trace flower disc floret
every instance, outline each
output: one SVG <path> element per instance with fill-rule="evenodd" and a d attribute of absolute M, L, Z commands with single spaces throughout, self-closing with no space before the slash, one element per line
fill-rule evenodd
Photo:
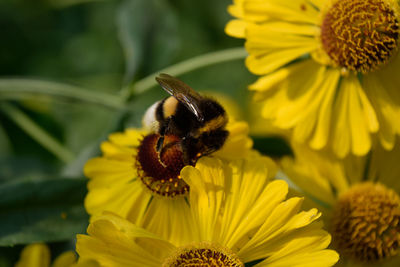
<path fill-rule="evenodd" d="M 171 257 L 167 258 L 163 264 L 163 267 L 198 267 L 202 266 L 213 267 L 243 267 L 244 265 L 237 256 L 233 252 L 226 248 L 213 244 L 203 242 L 199 244 L 195 244 L 178 248 L 174 254 Z"/>
<path fill-rule="evenodd" d="M 349 70 L 363 73 L 367 73 L 377 69 L 388 62 L 397 49 L 399 33 L 399 24 L 398 15 L 395 9 L 388 4 L 388 1 L 380 0 L 337 0 L 329 9 L 324 16 L 321 27 L 321 39 L 324 50 L 337 65 Z"/>
<path fill-rule="evenodd" d="M 400 197 L 393 191 L 380 184 L 376 184 L 369 182 L 355 185 L 340 197 L 333 215 L 333 239 L 339 251 L 351 257 L 360 261 L 367 262 L 375 261 L 393 256 L 399 254 L 400 236 Z"/>
<path fill-rule="evenodd" d="M 159 139 L 159 134 L 149 134 L 143 138 L 139 147 L 136 159 L 136 168 L 138 171 L 138 176 L 146 187 L 153 193 L 160 196 L 173 197 L 184 195 L 189 191 L 189 186 L 181 179 L 180 172 L 185 165 L 183 159 L 183 154 L 182 149 L 179 143 L 180 140 L 178 136 L 171 135 L 165 136 L 163 153 L 158 152 L 156 149 L 157 143 Z"/>

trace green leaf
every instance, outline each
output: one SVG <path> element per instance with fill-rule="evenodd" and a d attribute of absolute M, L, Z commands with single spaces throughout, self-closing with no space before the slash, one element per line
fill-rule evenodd
<path fill-rule="evenodd" d="M 0 158 L 5 156 L 9 154 L 10 154 L 11 150 L 11 144 L 9 139 L 2 125 L 0 125 Z"/>
<path fill-rule="evenodd" d="M 57 8 L 66 8 L 75 5 L 100 1 L 107 1 L 105 0 L 48 0 L 51 5 Z"/>
<path fill-rule="evenodd" d="M 60 178 L 40 181 L 31 179 L 4 184 L 0 186 L 0 246 L 10 246 L 18 244 L 26 244 L 36 242 L 47 242 L 67 240 L 74 238 L 76 234 L 85 232 L 88 222 L 88 216 L 85 211 L 82 203 L 86 194 L 86 179 L 70 179 Z"/>
<path fill-rule="evenodd" d="M 143 67 L 147 73 L 163 68 L 171 62 L 179 48 L 179 41 L 177 29 L 178 23 L 175 13 L 170 7 L 167 1 L 163 0 L 124 0 L 121 4 L 118 10 L 117 17 L 117 24 L 119 31 L 119 36 L 125 55 L 126 61 L 125 82 L 130 83 L 133 79 L 139 67 Z"/>
<path fill-rule="evenodd" d="M 141 123 L 127 125 L 125 122 L 132 116 L 135 117 L 135 112 L 131 113 L 124 111 L 122 111 L 117 114 L 115 114 L 113 118 L 103 129 L 99 134 L 99 136 L 86 144 L 82 146 L 82 148 L 77 156 L 75 160 L 65 165 L 61 173 L 63 177 L 77 177 L 83 175 L 83 169 L 86 162 L 90 159 L 101 154 L 100 147 L 102 142 L 108 139 L 108 134 L 115 132 L 124 132 L 125 128 L 132 127 L 135 125 L 139 126 Z"/>
<path fill-rule="evenodd" d="M 282 138 L 282 137 L 277 136 L 273 136 L 271 137 L 252 137 L 254 143 L 253 147 L 262 153 L 272 157 L 281 157 L 289 155 L 293 155 L 293 153 L 290 146 L 287 141 Z"/>
<path fill-rule="evenodd" d="M 49 162 L 39 158 L 38 156 L 11 156 L 0 158 L 0 185 L 11 181 L 31 179 L 43 180 L 46 177 L 52 177 L 52 175 L 56 174 L 58 168 Z"/>
<path fill-rule="evenodd" d="M 20 127 L 36 141 L 51 152 L 60 159 L 65 162 L 71 161 L 74 157 L 74 155 L 51 135 L 28 116 L 23 112 L 16 107 L 11 104 L 7 103 L 0 103 L 0 109 L 4 112 Z"/>

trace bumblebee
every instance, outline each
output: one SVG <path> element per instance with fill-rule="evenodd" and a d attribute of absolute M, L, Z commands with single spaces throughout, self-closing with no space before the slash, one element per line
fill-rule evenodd
<path fill-rule="evenodd" d="M 167 74 L 160 74 L 156 79 L 163 89 L 171 95 L 156 103 L 148 109 L 144 117 L 144 125 L 156 132 L 160 135 L 156 147 L 160 159 L 165 148 L 172 144 L 164 144 L 164 139 L 165 135 L 174 135 L 179 137 L 179 144 L 183 153 L 183 160 L 185 164 L 194 164 L 197 159 L 202 156 L 207 155 L 221 148 L 230 133 L 225 128 L 228 121 L 227 115 L 223 107 L 219 103 L 212 99 L 199 94 L 186 84 L 178 79 Z"/>

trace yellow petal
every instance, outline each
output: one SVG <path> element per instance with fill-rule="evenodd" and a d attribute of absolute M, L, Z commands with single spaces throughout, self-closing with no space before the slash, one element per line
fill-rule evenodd
<path fill-rule="evenodd" d="M 307 118 L 300 123 L 295 126 L 294 128 L 293 135 L 293 139 L 298 142 L 304 143 L 308 139 L 309 139 L 312 134 L 312 132 L 315 127 L 316 122 L 317 118 L 317 114 L 316 113 L 312 113 L 307 116 Z"/>
<path fill-rule="evenodd" d="M 225 33 L 233 37 L 240 38 L 245 38 L 245 35 L 246 27 L 248 24 L 248 23 L 242 20 L 232 20 L 228 22 L 225 28 Z"/>
<path fill-rule="evenodd" d="M 305 212 L 298 213 L 302 203 L 302 199 L 298 198 L 290 198 L 290 199 L 278 205 L 270 214 L 263 224 L 252 237 L 240 250 L 238 255 L 246 261 L 250 261 L 269 256 L 275 252 L 279 246 L 279 244 L 285 244 L 290 240 L 289 236 L 297 229 L 308 226 L 320 216 L 316 209 Z"/>
<path fill-rule="evenodd" d="M 190 187 L 190 203 L 192 211 L 193 219 L 197 226 L 198 230 L 199 240 L 209 241 L 213 240 L 214 234 L 219 232 L 219 230 L 216 226 L 221 207 L 222 201 L 227 189 L 225 183 L 227 168 L 223 165 L 221 161 L 215 158 L 205 157 L 199 160 L 196 164 L 196 168 L 189 166 L 184 167 L 181 172 L 181 176 Z"/>
<path fill-rule="evenodd" d="M 67 251 L 58 256 L 54 261 L 52 265 L 52 267 L 71 267 L 77 260 L 77 258 L 74 252 L 72 251 Z"/>
<path fill-rule="evenodd" d="M 153 199 L 146 209 L 146 215 L 142 224 L 147 230 L 160 236 L 177 246 L 181 246 L 190 243 L 194 242 L 192 233 L 194 230 L 195 223 L 190 215 L 190 209 L 188 204 L 184 198 L 171 199 L 161 198 L 153 198 Z"/>
<path fill-rule="evenodd" d="M 267 217 L 280 202 L 284 200 L 288 191 L 288 185 L 283 181 L 274 181 L 265 186 L 262 184 L 268 181 L 260 175 L 250 175 L 248 174 L 244 178 L 239 186 L 244 188 L 236 193 L 239 197 L 232 197 L 230 201 L 232 201 L 228 209 L 224 212 L 222 220 L 223 227 L 222 230 L 226 230 L 221 233 L 222 241 L 221 241 L 229 247 L 237 247 L 236 243 L 240 241 L 244 237 L 248 235 L 251 230 L 259 228 Z M 250 179 L 256 180 L 254 182 L 246 181 Z"/>
<path fill-rule="evenodd" d="M 357 86 L 358 90 L 358 94 L 360 98 L 361 103 L 364 113 L 364 117 L 367 123 L 369 131 L 373 133 L 377 132 L 379 129 L 379 123 L 374 109 L 371 104 L 371 103 L 366 94 L 363 88 L 358 84 Z"/>
<path fill-rule="evenodd" d="M 314 77 L 315 72 L 319 66 L 312 60 L 305 60 L 297 63 L 292 64 L 286 67 L 280 69 L 268 75 L 266 75 L 260 78 L 254 83 L 249 86 L 249 90 L 261 91 L 284 90 L 288 90 L 288 88 L 294 88 L 290 90 L 293 91 L 299 87 L 294 87 L 299 85 L 306 77 Z M 264 99 L 265 97 L 254 99 L 257 101 Z M 304 70 L 307 73 L 303 73 Z"/>
<path fill-rule="evenodd" d="M 312 7 L 308 1 L 302 0 L 280 1 L 276 0 L 264 1 L 251 0 L 245 2 L 244 5 L 245 15 L 252 16 L 260 15 L 260 19 L 265 19 L 265 16 L 269 16 L 280 20 L 314 24 L 318 23 L 318 16 L 319 12 Z"/>
<path fill-rule="evenodd" d="M 309 124 L 308 128 L 313 129 L 316 119 L 316 112 L 318 112 L 318 107 L 323 98 L 325 92 L 321 90 L 321 83 L 326 79 L 326 68 L 315 64 L 309 70 L 310 76 L 305 73 L 301 76 L 292 81 L 300 84 L 296 85 L 288 85 L 287 98 L 286 103 L 282 103 L 282 108 L 277 113 L 278 122 L 276 123 L 283 128 L 289 128 L 302 123 Z M 297 86 L 297 90 L 294 92 L 293 88 Z M 309 119 L 313 115 L 314 120 Z"/>
<path fill-rule="evenodd" d="M 332 266 L 339 260 L 339 256 L 334 250 L 323 250 L 329 245 L 331 237 L 325 231 L 319 230 L 315 230 L 302 237 L 298 238 L 294 238 L 286 244 L 279 250 L 258 265 L 257 266 L 307 266 Z"/>
<path fill-rule="evenodd" d="M 249 127 L 247 123 L 242 121 L 235 121 L 231 119 L 228 124 L 226 128 L 229 132 L 229 135 L 222 148 L 211 155 L 213 156 L 231 160 L 234 159 L 245 158 L 248 154 L 252 147 L 253 143 L 252 139 L 249 136 Z"/>
<path fill-rule="evenodd" d="M 79 262 L 76 263 L 72 265 L 69 266 L 71 267 L 101 267 L 101 265 L 96 261 L 92 259 L 80 259 Z"/>
<path fill-rule="evenodd" d="M 107 141 L 101 143 L 101 150 L 103 154 L 103 156 L 107 158 L 120 160 L 123 161 L 130 161 L 130 162 L 134 159 L 134 155 L 136 154 L 136 150 L 128 147 L 117 145 L 113 143 Z"/>
<path fill-rule="evenodd" d="M 90 224 L 87 231 L 90 236 L 80 235 L 77 236 L 77 251 L 81 258 L 86 259 L 95 259 L 103 266 L 161 266 L 163 259 L 155 257 L 155 255 L 169 255 L 174 248 L 174 246 L 147 231 L 136 226 L 126 220 L 114 215 L 108 213 L 97 218 L 94 222 Z M 145 246 L 152 245 L 153 250 L 149 250 L 145 248 L 137 243 L 143 241 Z M 158 253 L 152 254 L 157 249 Z"/>
<path fill-rule="evenodd" d="M 103 158 L 93 158 L 86 163 L 84 167 L 84 173 L 88 178 L 92 179 L 89 185 L 89 190 L 93 186 L 98 186 L 103 185 L 110 186 L 110 184 L 119 183 L 124 183 L 131 180 L 136 177 L 137 173 L 133 166 L 133 162 L 128 162 Z"/>
<path fill-rule="evenodd" d="M 246 60 L 246 65 L 249 69 L 252 72 L 259 75 L 266 74 L 276 70 L 281 67 L 290 62 L 300 57 L 305 54 L 310 52 L 316 48 L 316 46 L 306 46 L 302 47 L 298 47 L 290 49 L 277 49 L 266 54 L 261 56 L 257 57 L 251 54 Z"/>
<path fill-rule="evenodd" d="M 339 91 L 334 108 L 334 123 L 335 127 L 333 130 L 332 144 L 333 143 L 332 147 L 335 154 L 342 158 L 349 153 L 351 144 L 351 136 L 349 130 L 349 107 L 350 109 L 349 100 L 349 91 L 347 86 L 343 88 L 347 90 L 339 90 Z"/>
<path fill-rule="evenodd" d="M 249 90 L 260 91 L 267 91 L 274 88 L 288 78 L 292 72 L 291 67 L 300 65 L 298 64 L 293 64 L 293 65 L 286 68 L 282 68 L 268 75 L 263 76 L 260 78 L 254 83 L 250 85 L 249 86 Z M 255 101 L 257 101 L 261 100 L 261 98 L 256 98 Z"/>
<path fill-rule="evenodd" d="M 366 123 L 365 116 L 358 93 L 361 89 L 357 77 L 351 75 L 347 78 L 343 79 L 341 88 L 338 90 L 348 90 L 349 98 L 349 104 L 351 108 L 349 114 L 349 127 L 351 131 L 351 145 L 353 154 L 359 156 L 363 156 L 370 150 L 371 146 L 371 140 L 369 131 L 368 127 Z M 346 130 L 347 126 L 344 130 Z"/>
<path fill-rule="evenodd" d="M 132 147 L 136 147 L 140 144 L 140 140 L 142 140 L 144 135 L 148 133 L 147 132 L 143 130 L 139 129 L 128 129 L 124 131 L 126 132 L 121 133 L 117 132 L 118 133 L 113 133 L 109 135 L 109 140 L 113 143 L 122 146 Z"/>
<path fill-rule="evenodd" d="M 333 106 L 334 98 L 337 87 L 340 77 L 339 71 L 333 70 L 328 70 L 326 74 L 325 79 L 321 86 L 320 90 L 323 92 L 323 96 L 319 109 L 314 111 L 318 114 L 318 119 L 314 133 L 312 138 L 310 141 L 310 146 L 315 149 L 321 149 L 327 144 L 330 133 L 331 125 L 332 121 L 331 116 L 333 110 Z"/>
<path fill-rule="evenodd" d="M 233 0 L 233 5 L 229 5 L 228 8 L 228 12 L 233 16 L 238 18 L 242 18 L 243 16 L 243 1 L 245 0 Z"/>
<path fill-rule="evenodd" d="M 313 38 L 318 34 L 319 29 L 316 25 L 304 24 L 293 23 L 282 21 L 278 21 L 274 20 L 272 21 L 268 21 L 261 24 L 252 24 L 249 28 L 249 37 L 257 37 L 257 34 L 259 34 L 266 38 L 272 34 L 279 34 L 288 38 L 298 38 L 298 40 Z M 288 45 L 284 42 L 280 42 L 284 46 Z"/>
<path fill-rule="evenodd" d="M 301 150 L 295 148 L 296 158 L 295 162 L 291 157 L 285 157 L 281 162 L 283 170 L 291 180 L 305 192 L 325 203 L 331 204 L 335 203 L 336 199 L 328 177 L 321 173 L 319 168 L 330 167 L 327 171 L 327 173 L 334 170 L 333 167 L 328 165 L 329 161 L 323 161 L 323 158 L 320 158 L 317 153 L 307 152 L 305 149 Z M 342 177 L 334 177 L 339 179 Z"/>
<path fill-rule="evenodd" d="M 379 136 L 382 146 L 389 150 L 393 148 L 395 142 L 396 130 L 399 127 L 397 121 L 400 115 L 399 106 L 393 101 L 395 100 L 389 92 L 397 91 L 397 85 L 388 80 L 379 78 L 379 76 L 370 75 L 364 77 L 364 83 L 365 89 L 367 93 L 370 97 L 372 103 L 375 108 L 376 113 L 378 118 L 380 127 L 378 132 Z"/>
<path fill-rule="evenodd" d="M 111 211 L 125 218 L 130 218 L 133 222 L 140 221 L 141 218 L 152 196 L 151 194 L 143 189 L 141 184 L 137 181 L 130 183 L 116 183 L 106 186 L 92 186 L 87 195 L 84 202 L 86 209 L 90 215 L 94 215 L 102 213 L 104 211 Z"/>
<path fill-rule="evenodd" d="M 16 263 L 15 267 L 49 267 L 50 265 L 50 251 L 46 244 L 36 243 L 38 244 L 32 244 L 25 247 L 21 253 L 20 260 Z"/>

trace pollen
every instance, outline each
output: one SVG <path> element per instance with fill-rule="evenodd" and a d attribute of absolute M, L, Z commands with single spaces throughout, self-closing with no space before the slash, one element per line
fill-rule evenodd
<path fill-rule="evenodd" d="M 214 244 L 213 244 L 203 242 L 178 248 L 173 254 L 165 260 L 162 266 L 165 267 L 232 267 L 244 267 L 244 265 L 237 256 L 236 254 L 235 254 L 227 248 Z"/>
<path fill-rule="evenodd" d="M 393 55 L 397 52 L 399 33 L 399 27 L 398 4 L 393 1 L 385 0 L 337 0 L 327 11 L 323 17 L 321 28 L 321 37 L 322 47 L 336 65 L 354 72 L 367 73 L 378 69 L 387 63 Z"/>
<path fill-rule="evenodd" d="M 151 134 L 144 137 L 138 149 L 136 160 L 136 168 L 138 171 L 138 176 L 146 187 L 148 189 L 155 195 L 166 197 L 176 197 L 186 195 L 189 190 L 189 186 L 181 179 L 180 174 L 181 169 L 184 167 L 183 153 L 177 136 L 171 135 L 164 136 L 164 150 L 161 156 L 156 149 L 157 143 L 160 136 L 157 134 Z"/>
<path fill-rule="evenodd" d="M 333 216 L 332 228 L 333 242 L 336 246 L 339 252 L 361 262 L 373 262 L 394 256 L 399 254 L 400 234 L 400 197 L 393 191 L 380 184 L 376 184 L 369 182 L 355 185 L 340 197 L 334 211 Z"/>

